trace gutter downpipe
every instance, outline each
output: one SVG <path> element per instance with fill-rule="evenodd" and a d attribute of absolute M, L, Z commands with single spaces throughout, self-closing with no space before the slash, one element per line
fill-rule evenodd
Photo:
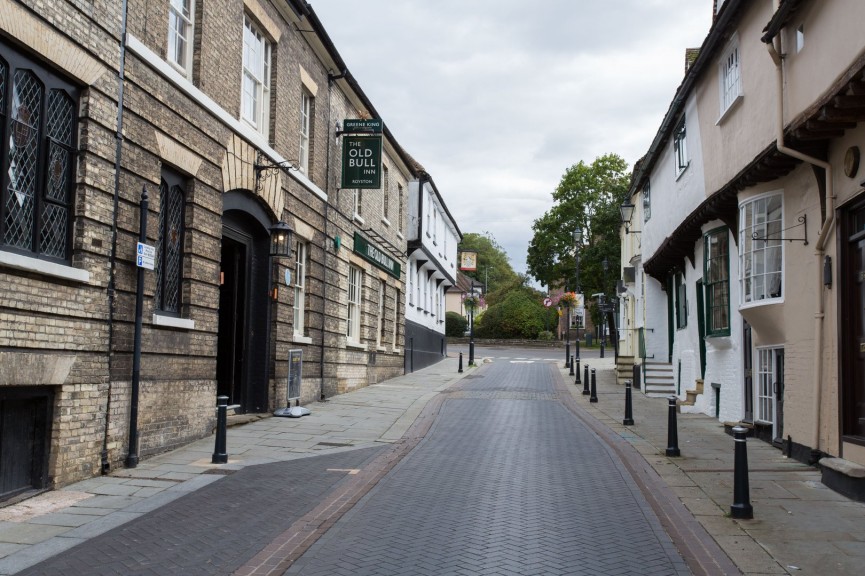
<path fill-rule="evenodd" d="M 119 65 L 117 77 L 118 81 L 118 107 L 116 120 L 113 210 L 111 236 L 111 248 L 109 264 L 108 299 L 109 306 L 108 323 L 108 390 L 105 416 L 100 468 L 103 475 L 109 474 L 110 464 L 108 457 L 108 442 L 110 422 L 110 413 L 112 389 L 112 380 L 114 329 L 113 321 L 116 304 L 116 269 L 118 226 L 118 211 L 120 188 L 120 167 L 122 156 L 125 71 L 125 61 L 128 7 L 128 0 L 123 0 L 121 21 Z"/>
<path fill-rule="evenodd" d="M 325 270 L 327 267 L 326 262 L 328 250 L 328 244 L 331 240 L 328 234 L 329 222 L 329 209 L 331 200 L 330 193 L 331 176 L 330 172 L 331 160 L 331 134 L 330 130 L 332 118 L 332 91 L 337 80 L 346 77 L 347 70 L 343 69 L 338 75 L 328 74 L 328 104 L 326 170 L 325 193 L 327 197 L 324 207 L 324 254 Z M 320 380 L 319 401 L 325 401 L 324 385 L 325 377 L 325 344 L 326 316 L 325 312 L 327 299 L 327 282 L 325 277 L 322 288 L 322 310 L 320 356 Z"/>
<path fill-rule="evenodd" d="M 826 219 L 821 228 L 815 245 L 816 283 L 814 345 L 813 382 L 814 390 L 812 452 L 820 452 L 821 402 L 822 387 L 821 382 L 823 363 L 822 359 L 824 311 L 824 289 L 822 281 L 822 262 L 827 238 L 834 221 L 834 192 L 832 167 L 830 163 L 804 154 L 788 147 L 784 143 L 784 114 L 783 105 L 784 87 L 783 60 L 780 37 L 776 36 L 766 42 L 767 49 L 776 67 L 776 112 L 777 148 L 779 152 L 821 168 L 825 169 Z"/>

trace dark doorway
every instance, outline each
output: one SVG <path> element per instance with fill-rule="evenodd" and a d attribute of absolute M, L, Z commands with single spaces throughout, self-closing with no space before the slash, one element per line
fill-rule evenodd
<path fill-rule="evenodd" d="M 242 404 L 243 392 L 246 382 L 244 367 L 245 341 L 244 337 L 247 318 L 246 307 L 248 239 L 240 238 L 230 230 L 225 230 L 223 238 L 221 256 L 218 349 L 217 365 L 218 383 L 217 395 L 228 396 L 229 405 Z"/>
<path fill-rule="evenodd" d="M 837 267 L 840 276 L 841 300 L 839 307 L 840 325 L 840 335 L 842 414 L 842 433 L 845 439 L 860 444 L 865 443 L 865 202 L 859 202 L 846 210 L 841 220 L 841 257 Z"/>
<path fill-rule="evenodd" d="M 743 320 L 743 338 L 742 342 L 744 382 L 744 422 L 754 422 L 754 407 L 753 372 L 752 330 L 750 324 L 745 320 Z"/>
<path fill-rule="evenodd" d="M 704 287 L 703 280 L 701 279 L 696 282 L 696 295 L 697 315 L 700 367 L 700 378 L 705 379 L 706 366 L 707 362 L 706 357 L 706 342 L 704 294 Z"/>
<path fill-rule="evenodd" d="M 775 380 L 774 384 L 775 404 L 775 421 L 774 432 L 772 442 L 778 447 L 783 447 L 784 425 L 784 413 L 783 409 L 784 403 L 784 349 L 778 349 L 775 354 Z"/>
<path fill-rule="evenodd" d="M 254 219 L 238 210 L 224 213 L 221 256 L 217 372 L 217 393 L 229 397 L 229 404 L 239 406 L 239 412 L 263 412 L 268 410 L 269 321 L 270 317 L 269 295 L 268 236 L 263 227 Z"/>
<path fill-rule="evenodd" d="M 46 488 L 48 483 L 47 466 L 50 435 L 51 409 L 53 402 L 53 394 L 49 388 L 10 387 L 0 389 L 0 501 L 10 498 L 26 491 Z"/>

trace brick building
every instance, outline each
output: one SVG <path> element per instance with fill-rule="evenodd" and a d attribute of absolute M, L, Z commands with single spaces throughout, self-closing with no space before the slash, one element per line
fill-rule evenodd
<path fill-rule="evenodd" d="M 302 0 L 46 0 L 0 0 L 0 200 L 0 463 L 3 469 L 0 500 L 31 490 L 64 485 L 211 434 L 217 395 L 225 395 L 240 412 L 269 412 L 295 399 L 302 404 L 401 374 L 404 362 L 405 272 L 409 183 L 418 177 L 411 160 L 384 125 L 381 186 L 375 189 L 339 189 L 344 119 L 381 118 L 347 68 L 311 7 Z M 144 270 L 139 393 L 132 394 L 137 281 L 136 250 L 143 192 L 148 196 L 146 244 L 156 248 L 154 271 Z M 272 256 L 272 243 L 287 227 L 292 230 L 289 251 Z M 137 442 L 130 446 L 130 415 L 137 400 Z M 290 364 L 296 377 L 288 386 Z"/>

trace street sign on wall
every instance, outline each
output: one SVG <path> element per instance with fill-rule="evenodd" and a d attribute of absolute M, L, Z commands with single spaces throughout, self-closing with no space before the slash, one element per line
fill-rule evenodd
<path fill-rule="evenodd" d="M 377 189 L 381 187 L 381 163 L 382 141 L 381 136 L 363 136 L 347 135 L 343 137 L 342 158 L 342 178 L 341 187 L 345 189 Z"/>

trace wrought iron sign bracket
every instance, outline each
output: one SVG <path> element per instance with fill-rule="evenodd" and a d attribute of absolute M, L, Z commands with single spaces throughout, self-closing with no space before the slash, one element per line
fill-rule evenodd
<path fill-rule="evenodd" d="M 256 194 L 260 194 L 261 190 L 261 182 L 269 178 L 275 171 L 281 171 L 287 174 L 292 170 L 299 171 L 300 169 L 294 162 L 290 161 L 274 162 L 268 157 L 257 150 L 254 166 L 255 178 L 255 188 Z"/>
<path fill-rule="evenodd" d="M 794 241 L 802 241 L 804 245 L 808 245 L 807 232 L 807 227 L 806 225 L 807 219 L 805 214 L 797 218 L 798 224 L 795 224 L 787 228 L 781 230 L 782 233 L 793 228 L 801 226 L 803 227 L 803 238 L 798 238 L 780 237 L 759 237 L 757 232 L 752 233 L 752 239 L 755 240 L 765 241 L 770 240 L 777 240 L 793 242 Z"/>

